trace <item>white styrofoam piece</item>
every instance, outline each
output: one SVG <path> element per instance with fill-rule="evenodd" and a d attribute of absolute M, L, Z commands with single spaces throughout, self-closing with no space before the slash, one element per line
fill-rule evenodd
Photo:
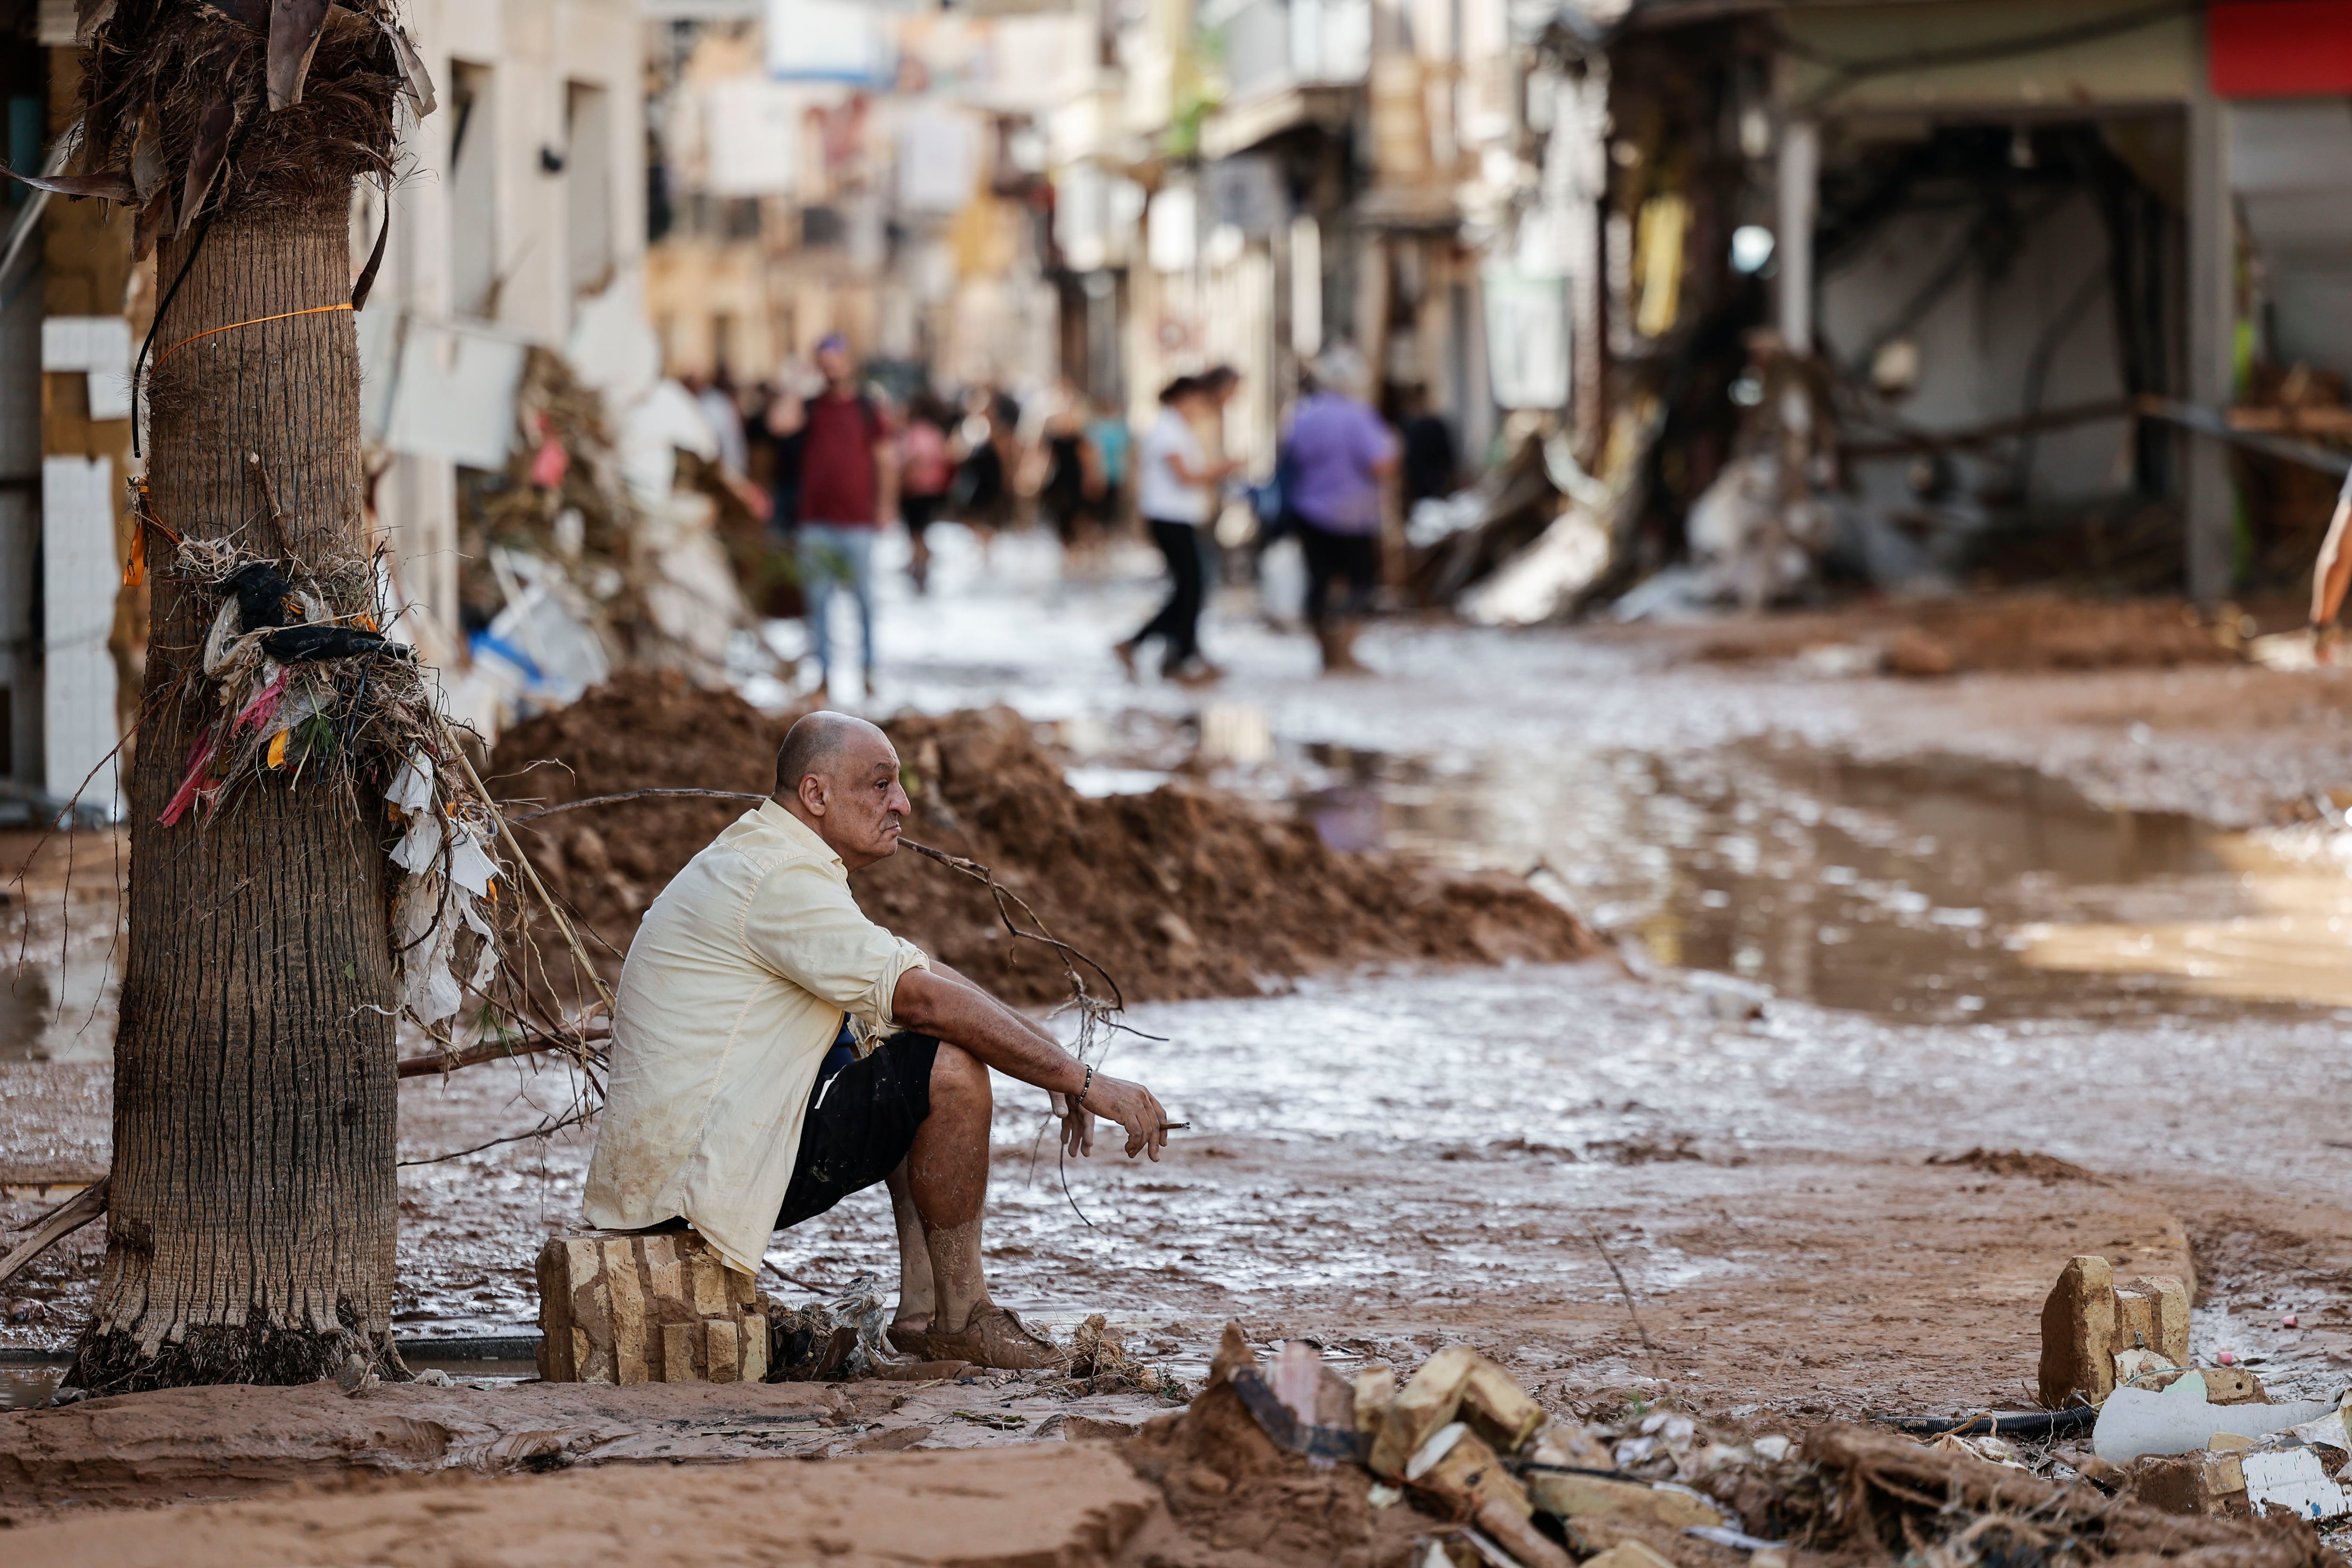
<path fill-rule="evenodd" d="M 2320 1419 L 2335 1411 L 2332 1402 L 2310 1401 L 2274 1405 L 2212 1405 L 2200 1396 L 2121 1387 L 2110 1395 L 2101 1409 L 2094 1433 L 2094 1449 L 2099 1458 L 2120 1465 L 2145 1455 L 2178 1455 L 2206 1447 L 2216 1434 L 2226 1433 L 2253 1438 Z"/>
<path fill-rule="evenodd" d="M 2302 1518 L 2316 1521 L 2336 1518 L 2352 1511 L 2352 1495 L 2326 1474 L 2315 1451 L 2308 1447 L 2243 1453 L 2241 1458 L 2250 1503 L 2258 1514 L 2265 1505 L 2274 1504 L 2290 1509 Z"/>

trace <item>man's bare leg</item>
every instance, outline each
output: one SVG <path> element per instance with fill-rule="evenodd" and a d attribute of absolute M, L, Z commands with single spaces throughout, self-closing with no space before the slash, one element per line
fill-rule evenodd
<path fill-rule="evenodd" d="M 929 1258 L 932 1304 L 931 1327 L 952 1332 L 965 1327 L 975 1306 L 986 1300 L 986 1286 L 981 1255 L 981 1237 L 988 1176 L 988 1141 L 993 1101 L 986 1067 L 961 1048 L 943 1042 L 938 1047 L 930 1079 L 930 1113 L 919 1129 L 907 1161 L 910 1199 L 919 1219 Z"/>
<path fill-rule="evenodd" d="M 992 1096 L 986 1066 L 956 1046 L 939 1044 L 930 1080 L 930 1110 L 913 1141 L 904 1169 L 908 1196 L 919 1225 L 929 1262 L 931 1310 L 929 1325 L 921 1330 L 904 1321 L 908 1306 L 902 1289 L 901 1321 L 894 1325 L 894 1341 L 929 1359 L 961 1358 L 983 1365 L 1009 1368 L 1048 1364 L 1054 1358 L 1050 1344 L 1028 1333 L 1011 1314 L 999 1311 L 989 1300 L 982 1256 L 982 1222 L 987 1184 Z"/>
<path fill-rule="evenodd" d="M 919 1330 L 929 1327 L 935 1313 L 931 1264 L 919 1215 L 913 1203 L 907 1163 L 903 1162 L 886 1180 L 891 1200 L 900 1258 L 900 1280 L 893 1326 Z"/>

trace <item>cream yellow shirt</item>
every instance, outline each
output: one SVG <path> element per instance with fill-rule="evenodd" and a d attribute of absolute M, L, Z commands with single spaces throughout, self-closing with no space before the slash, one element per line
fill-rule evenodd
<path fill-rule="evenodd" d="M 896 1029 L 890 1008 L 901 975 L 929 963 L 921 951 L 870 921 L 852 899 L 843 861 L 808 827 L 771 799 L 733 823 L 676 876 L 646 911 L 627 953 L 615 1005 L 607 1097 L 585 1185 L 585 1217 L 599 1228 L 637 1229 L 681 1215 L 737 1268 L 757 1274 L 794 1167 L 807 1105 L 822 1062 L 847 1013 L 869 1041 Z"/>

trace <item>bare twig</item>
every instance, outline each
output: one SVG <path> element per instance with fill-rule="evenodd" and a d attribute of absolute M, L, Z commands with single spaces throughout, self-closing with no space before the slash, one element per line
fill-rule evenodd
<path fill-rule="evenodd" d="M 595 1113 L 597 1107 L 576 1103 L 572 1110 L 560 1118 L 531 1130 L 493 1139 L 469 1148 L 419 1159 L 399 1161 L 396 1165 L 403 1168 L 446 1162 L 508 1143 L 551 1136 L 555 1132 L 583 1121 Z"/>
<path fill-rule="evenodd" d="M 580 1042 L 539 1031 L 510 1040 L 486 1041 L 463 1049 L 450 1049 L 426 1056 L 404 1059 L 397 1064 L 396 1076 L 402 1079 L 436 1075 L 479 1064 L 550 1051 L 574 1054 Z M 584 1025 L 581 1033 L 585 1039 L 609 1038 L 609 1023 L 601 1032 Z"/>
<path fill-rule="evenodd" d="M 527 822 L 537 818 L 579 809 L 644 798 L 669 796 L 688 796 L 751 801 L 762 801 L 772 797 L 758 794 L 696 788 L 646 788 L 617 794 L 589 797 L 509 815 L 507 820 L 513 823 Z"/>
<path fill-rule="evenodd" d="M 1629 1314 L 1648 1358 L 1653 1376 L 1661 1382 L 1665 1381 L 1661 1366 L 1658 1350 L 1641 1318 L 1634 1296 L 1623 1274 L 1594 1226 L 1589 1219 L 1583 1223 L 1586 1233 L 1615 1280 L 1626 1305 Z"/>

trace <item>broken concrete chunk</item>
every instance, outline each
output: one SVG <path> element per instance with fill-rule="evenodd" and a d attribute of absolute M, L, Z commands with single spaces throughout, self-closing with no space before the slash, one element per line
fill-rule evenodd
<path fill-rule="evenodd" d="M 2118 1357 L 2127 1357 L 2121 1369 L 2126 1378 L 2148 1371 L 2151 1364 L 2185 1365 L 2188 1361 L 2189 1301 L 2181 1281 L 2169 1276 L 2136 1278 L 2118 1286 L 2107 1259 L 2093 1255 L 2071 1258 L 2047 1299 L 2042 1312 L 2039 1384 L 2042 1403 L 2051 1409 L 2063 1408 L 2080 1400 L 2100 1404 L 2118 1386 Z"/>
<path fill-rule="evenodd" d="M 2189 1305 L 2185 1287 L 2179 1279 L 2168 1276 L 2134 1278 L 2116 1288 L 2117 1308 L 2115 1349 L 2117 1352 L 2136 1349 L 2152 1352 L 2174 1366 L 2189 1364 Z"/>
<path fill-rule="evenodd" d="M 1654 1487 L 1638 1481 L 1621 1481 L 1601 1477 L 1538 1471 L 1529 1476 L 1529 1489 L 1536 1505 L 1564 1519 L 1596 1517 L 1653 1521 L 1676 1531 L 1723 1526 L 1727 1521 L 1719 1509 L 1687 1489 Z"/>
<path fill-rule="evenodd" d="M 1391 1479 L 1401 1477 L 1406 1463 L 1429 1437 L 1454 1419 L 1465 1384 L 1481 1357 L 1471 1347 L 1456 1345 L 1442 1350 L 1423 1364 L 1392 1401 L 1372 1449 L 1370 1465 L 1376 1473 Z"/>
<path fill-rule="evenodd" d="M 1538 1435 L 1530 1458 L 1538 1464 L 1573 1468 L 1607 1470 L 1615 1468 L 1610 1447 L 1588 1429 L 1573 1422 L 1555 1420 Z M 1788 1439 L 1778 1439 L 1785 1455 Z"/>
<path fill-rule="evenodd" d="M 1524 1568 L 1574 1568 L 1575 1561 L 1565 1550 L 1535 1530 L 1528 1516 L 1503 1501 L 1491 1500 L 1480 1505 L 1472 1521 Z"/>
<path fill-rule="evenodd" d="M 2247 1488 L 2239 1453 L 2200 1451 L 2171 1456 L 2145 1456 L 2134 1461 L 2128 1469 L 2128 1484 L 2135 1499 L 2149 1506 L 2169 1513 L 2218 1516 L 2231 1511 L 2232 1503 L 2243 1508 Z"/>
<path fill-rule="evenodd" d="M 728 1267 L 698 1235 L 676 1234 L 551 1237 L 536 1260 L 542 1333 L 538 1369 L 546 1382 L 598 1382 L 613 1384 L 763 1381 L 767 1371 L 768 1326 L 750 1278 Z"/>
<path fill-rule="evenodd" d="M 1545 1422 L 1546 1413 L 1499 1365 L 1482 1357 L 1474 1364 L 1463 1388 L 1460 1410 L 1472 1426 L 1497 1452 L 1516 1454 Z"/>
<path fill-rule="evenodd" d="M 2327 1475 L 2316 1452 L 2306 1447 L 2217 1457 L 2241 1466 L 2248 1504 L 2256 1513 L 2270 1506 L 2284 1507 L 2301 1518 L 2315 1521 L 2339 1518 L 2352 1511 L 2352 1493 Z"/>
<path fill-rule="evenodd" d="M 1523 1521 L 1533 1513 L 1527 1493 L 1492 1449 L 1463 1423 L 1453 1423 L 1433 1436 L 1423 1454 L 1416 1454 L 1408 1468 L 1408 1478 L 1417 1489 L 1441 1501 L 1458 1519 L 1473 1519 L 1489 1505 L 1499 1505 Z"/>
<path fill-rule="evenodd" d="M 2242 1367 L 2211 1367 L 2197 1369 L 2201 1375 L 2208 1403 L 2218 1405 L 2231 1405 L 2272 1403 L 2267 1391 L 2254 1373 Z"/>
<path fill-rule="evenodd" d="M 1392 1371 L 1384 1363 L 1365 1366 L 1358 1374 L 1353 1384 L 1353 1405 L 1356 1428 L 1370 1441 L 1376 1441 L 1396 1391 Z"/>
<path fill-rule="evenodd" d="M 2039 1373 L 2040 1394 L 2043 1406 L 2058 1410 L 2074 1403 L 2077 1396 L 2097 1404 L 2114 1389 L 2113 1357 L 2116 1307 L 2112 1268 L 2104 1257 L 2085 1256 L 2070 1259 L 2045 1300 L 2042 1320 L 2042 1348 Z"/>

